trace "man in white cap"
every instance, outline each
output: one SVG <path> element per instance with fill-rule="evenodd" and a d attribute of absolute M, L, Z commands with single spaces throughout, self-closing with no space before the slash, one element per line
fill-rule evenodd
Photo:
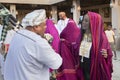
<path fill-rule="evenodd" d="M 43 39 L 44 33 L 46 26 L 45 20 L 46 16 L 45 10 L 41 9 L 42 10 L 36 10 L 30 13 L 29 13 L 23 18 L 22 23 L 23 26 L 27 28 L 25 30 L 21 30 L 16 33 L 13 38 L 11 42 L 10 47 L 8 51 L 8 54 L 6 58 L 5 64 L 4 79 L 7 80 L 49 80 L 49 68 L 56 69 L 58 69 L 62 63 L 62 58 L 57 54 L 55 52 L 51 47 L 44 37 Z"/>

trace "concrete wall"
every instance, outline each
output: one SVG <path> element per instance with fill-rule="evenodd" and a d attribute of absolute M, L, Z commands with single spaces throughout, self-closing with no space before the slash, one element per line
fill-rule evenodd
<path fill-rule="evenodd" d="M 117 50 L 120 50 L 120 0 L 116 0 L 114 1 L 116 2 L 112 3 L 111 4 L 112 13 L 111 11 L 112 15 L 112 24 L 114 28 L 116 28 L 115 32 L 116 36 L 116 46 Z"/>
<path fill-rule="evenodd" d="M 101 5 L 89 7 L 81 8 L 81 11 L 88 11 L 89 10 L 97 12 L 101 15 L 105 23 L 106 22 L 111 22 L 111 10 L 109 6 L 109 4 L 105 4 L 107 5 Z"/>

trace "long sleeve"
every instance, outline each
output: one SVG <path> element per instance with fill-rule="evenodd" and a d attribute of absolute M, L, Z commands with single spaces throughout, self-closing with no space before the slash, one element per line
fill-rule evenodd
<path fill-rule="evenodd" d="M 58 69 L 62 63 L 62 59 L 59 54 L 56 53 L 47 42 L 43 42 L 45 43 L 41 46 L 40 47 L 40 51 L 41 55 L 40 53 L 40 58 L 38 58 L 40 62 L 44 63 L 44 64 L 53 69 Z"/>
<path fill-rule="evenodd" d="M 35 59 L 37 60 L 35 61 L 39 64 L 43 64 L 47 67 L 54 69 L 55 69 L 59 68 L 62 63 L 62 59 L 59 54 L 56 53 L 48 43 L 45 39 L 40 39 L 42 40 L 37 40 L 39 41 L 35 43 L 35 46 L 33 43 L 31 47 L 31 44 L 26 44 L 25 47 L 26 51 L 28 52 L 32 59 L 32 60 Z"/>

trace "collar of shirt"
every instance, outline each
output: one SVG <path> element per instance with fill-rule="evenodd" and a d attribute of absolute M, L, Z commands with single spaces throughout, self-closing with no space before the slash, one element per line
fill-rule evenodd
<path fill-rule="evenodd" d="M 31 31 L 25 29 L 23 30 L 17 31 L 17 33 L 29 39 L 30 39 L 35 42 L 43 37 L 41 37 L 41 36 Z"/>

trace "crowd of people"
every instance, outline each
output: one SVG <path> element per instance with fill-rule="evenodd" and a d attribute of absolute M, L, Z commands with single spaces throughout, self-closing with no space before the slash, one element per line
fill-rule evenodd
<path fill-rule="evenodd" d="M 2 55 L 4 64 L 4 68 L 3 73 L 4 80 L 56 80 L 112 80 L 113 65 L 112 64 L 112 55 L 113 57 L 112 51 L 113 49 L 115 58 L 116 60 L 117 58 L 114 45 L 114 33 L 112 32 L 104 31 L 103 21 L 101 16 L 97 13 L 88 11 L 83 17 L 79 28 L 78 26 L 73 19 L 67 17 L 65 12 L 63 11 L 59 12 L 59 21 L 55 25 L 52 19 L 50 19 L 46 18 L 46 12 L 43 8 L 39 10 L 35 10 L 27 14 L 26 15 L 22 20 L 21 24 L 22 24 L 23 28 L 16 31 L 15 29 L 13 32 L 14 34 L 10 35 L 10 32 L 8 36 L 13 36 L 9 38 L 6 37 L 7 41 L 10 40 L 8 44 L 7 50 L 3 48 L 2 49 L 1 51 L 6 51 L 4 55 Z M 110 37 L 111 35 L 113 35 L 112 41 L 111 43 L 107 37 L 111 38 Z M 7 53 L 6 57 L 3 56 Z M 2 45 L 5 44 L 3 41 Z"/>

